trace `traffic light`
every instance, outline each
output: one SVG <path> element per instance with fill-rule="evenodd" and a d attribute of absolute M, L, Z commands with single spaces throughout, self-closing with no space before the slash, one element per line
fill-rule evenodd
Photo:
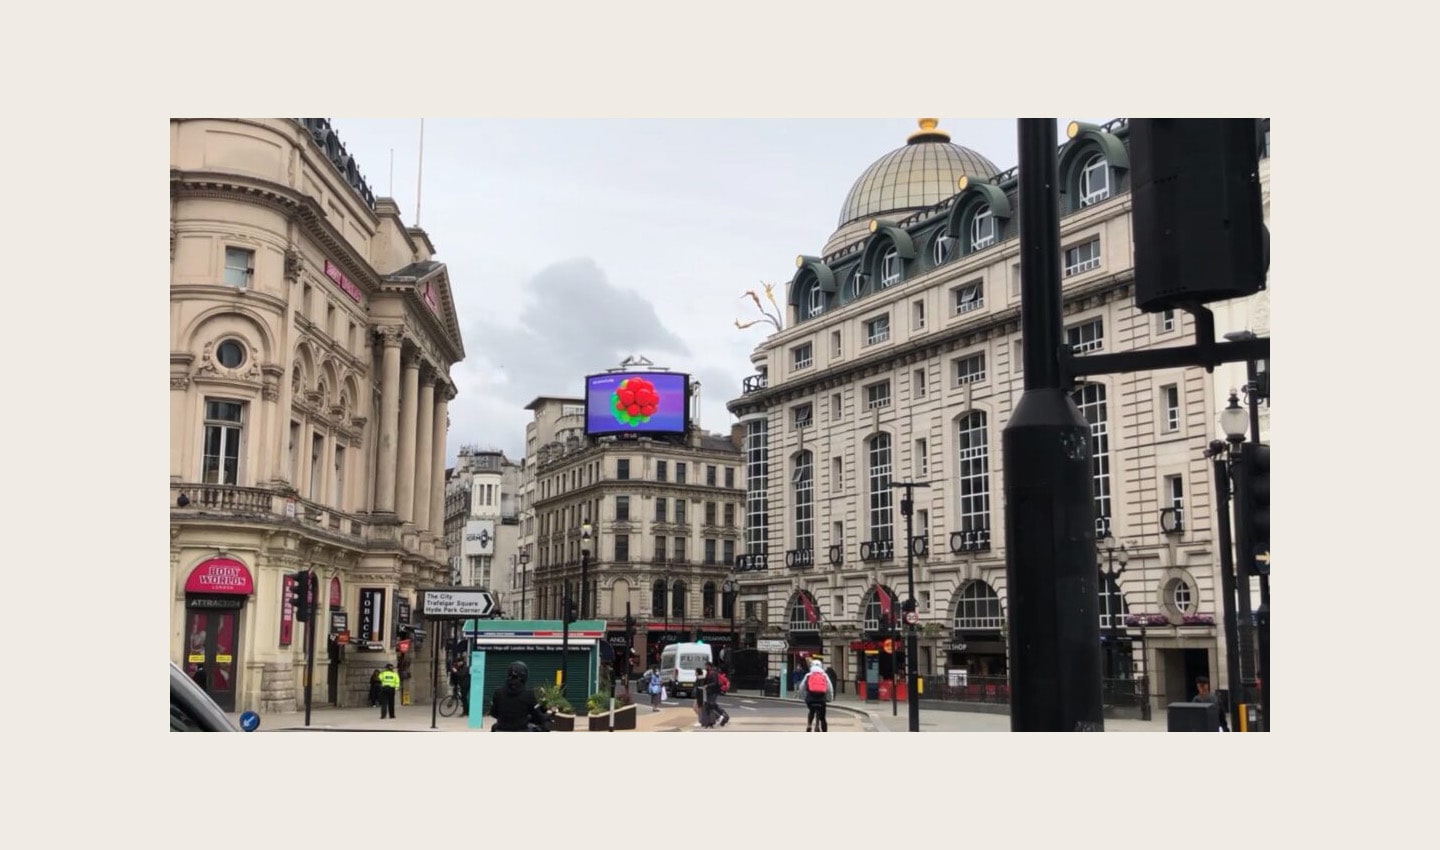
<path fill-rule="evenodd" d="M 564 621 L 567 623 L 574 623 L 578 618 L 578 608 L 575 601 L 571 598 L 567 597 L 564 601 Z"/>
<path fill-rule="evenodd" d="M 1240 520 L 1246 530 L 1243 537 L 1249 548 L 1248 557 L 1252 558 L 1253 570 L 1256 574 L 1266 575 L 1269 571 L 1270 527 L 1270 447 L 1264 444 L 1244 443 L 1241 447 L 1241 454 L 1237 484 L 1237 507 Z"/>
<path fill-rule="evenodd" d="M 633 616 L 627 615 L 625 619 L 625 632 L 627 645 L 633 645 L 635 632 L 636 621 Z"/>
<path fill-rule="evenodd" d="M 301 571 L 295 574 L 295 580 L 294 589 L 295 595 L 293 603 L 295 620 L 309 624 L 312 620 L 314 595 L 314 573 L 310 571 Z"/>
<path fill-rule="evenodd" d="M 1261 122 L 1256 119 L 1129 119 L 1135 305 L 1142 311 L 1152 312 L 1251 295 L 1265 287 L 1270 240 L 1263 219 L 1258 153 L 1261 145 Z"/>

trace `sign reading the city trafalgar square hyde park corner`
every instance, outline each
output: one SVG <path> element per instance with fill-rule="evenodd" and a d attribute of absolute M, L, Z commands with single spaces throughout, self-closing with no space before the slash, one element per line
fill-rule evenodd
<path fill-rule="evenodd" d="M 421 598 L 421 613 L 427 617 L 473 617 L 477 618 L 490 616 L 495 607 L 494 600 L 489 590 L 451 589 L 422 589 L 420 590 Z"/>

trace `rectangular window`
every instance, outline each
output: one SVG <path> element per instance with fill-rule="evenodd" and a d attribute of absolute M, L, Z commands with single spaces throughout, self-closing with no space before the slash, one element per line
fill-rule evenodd
<path fill-rule="evenodd" d="M 916 473 L 922 480 L 928 476 L 928 440 L 924 438 L 915 440 L 914 444 L 915 448 L 915 467 Z"/>
<path fill-rule="evenodd" d="M 1103 349 L 1104 341 L 1103 318 L 1097 318 L 1092 320 L 1066 329 L 1066 342 L 1076 354 Z"/>
<path fill-rule="evenodd" d="M 797 455 L 792 477 L 794 489 L 794 510 L 795 550 L 813 550 L 814 508 L 813 452 L 803 451 Z"/>
<path fill-rule="evenodd" d="M 838 620 L 844 617 L 844 595 L 834 595 L 832 598 L 832 618 Z"/>
<path fill-rule="evenodd" d="M 311 478 L 309 492 L 309 498 L 316 501 L 320 501 L 322 497 L 321 488 L 324 467 L 322 462 L 324 446 L 324 436 L 318 432 L 312 432 L 311 471 Z"/>
<path fill-rule="evenodd" d="M 718 513 L 718 506 L 716 502 L 712 501 L 707 501 L 704 508 L 705 514 L 705 525 L 714 527 L 716 524 Z"/>
<path fill-rule="evenodd" d="M 224 283 L 228 285 L 240 287 L 249 287 L 253 274 L 254 250 L 232 247 L 226 247 L 225 254 Z"/>
<path fill-rule="evenodd" d="M 681 497 L 675 500 L 675 523 L 683 525 L 687 522 L 686 511 L 687 501 Z"/>
<path fill-rule="evenodd" d="M 1180 419 L 1180 412 L 1179 393 L 1177 385 L 1168 385 L 1161 388 L 1163 399 L 1165 430 L 1171 432 L 1178 430 Z"/>
<path fill-rule="evenodd" d="M 839 358 L 842 354 L 842 341 L 841 332 L 837 330 L 831 333 L 831 343 L 832 357 Z"/>
<path fill-rule="evenodd" d="M 983 281 L 977 280 L 955 287 L 951 290 L 954 306 L 954 313 L 957 315 L 965 313 L 981 308 L 984 304 L 983 293 Z"/>
<path fill-rule="evenodd" d="M 1178 525 L 1183 526 L 1184 508 L 1184 494 L 1182 476 L 1167 476 L 1165 480 L 1165 493 L 1168 500 L 1168 506 L 1175 510 L 1175 518 Z"/>
<path fill-rule="evenodd" d="M 733 467 L 726 467 L 724 475 L 725 477 L 725 487 L 729 489 L 733 489 L 735 485 L 735 471 Z"/>
<path fill-rule="evenodd" d="M 813 348 L 811 343 L 807 342 L 791 348 L 793 368 L 798 370 L 810 367 L 813 363 Z"/>
<path fill-rule="evenodd" d="M 931 608 L 931 593 L 928 591 L 919 591 L 917 603 L 919 611 L 924 612 L 928 612 Z"/>
<path fill-rule="evenodd" d="M 1024 358 L 1023 339 L 1017 339 L 1014 344 L 1014 350 L 1011 371 L 1017 374 L 1023 372 L 1024 368 Z"/>
<path fill-rule="evenodd" d="M 707 537 L 704 541 L 704 565 L 715 565 L 717 553 L 717 540 Z"/>
<path fill-rule="evenodd" d="M 1008 287 L 1008 295 L 1011 300 L 1019 300 L 1021 291 L 1021 272 L 1019 263 L 1015 263 L 1010 266 L 1010 271 Z"/>
<path fill-rule="evenodd" d="M 792 409 L 793 415 L 793 427 L 798 428 L 810 427 L 813 423 L 812 405 L 809 402 L 804 404 L 797 405 Z"/>
<path fill-rule="evenodd" d="M 893 490 L 891 486 L 892 463 L 890 435 L 882 433 L 869 440 L 869 505 L 870 541 L 893 540 Z"/>
<path fill-rule="evenodd" d="M 746 554 L 765 554 L 768 543 L 768 419 L 759 419 L 747 423 L 744 447 L 746 455 L 746 494 L 744 528 Z"/>
<path fill-rule="evenodd" d="M 873 410 L 889 406 L 891 398 L 889 380 L 866 386 L 867 409 Z"/>
<path fill-rule="evenodd" d="M 985 364 L 985 352 L 978 352 L 972 355 L 956 358 L 952 363 L 953 384 L 958 387 L 965 384 L 982 382 L 985 378 L 986 373 Z"/>
<path fill-rule="evenodd" d="M 722 565 L 727 566 L 733 566 L 735 557 L 735 541 L 728 539 L 723 542 L 722 550 L 723 554 Z"/>
<path fill-rule="evenodd" d="M 333 338 L 337 338 L 338 332 L 336 326 L 336 307 L 334 302 L 327 299 L 325 324 L 324 329 L 325 333 Z"/>
<path fill-rule="evenodd" d="M 629 496 L 616 496 L 616 520 L 624 522 L 629 520 Z"/>
<path fill-rule="evenodd" d="M 1174 309 L 1168 309 L 1159 314 L 1159 331 L 1163 333 L 1174 331 L 1176 327 L 1176 315 Z"/>
<path fill-rule="evenodd" d="M 929 511 L 924 509 L 917 509 L 915 512 L 915 521 L 914 525 L 917 535 L 924 536 L 928 536 L 929 528 Z"/>
<path fill-rule="evenodd" d="M 668 465 L 666 460 L 657 460 L 656 465 L 656 480 L 659 482 L 664 482 L 667 480 L 668 470 Z"/>
<path fill-rule="evenodd" d="M 1099 267 L 1100 263 L 1100 246 L 1099 239 L 1095 238 L 1081 245 L 1066 249 L 1064 253 L 1064 276 L 1069 277 Z"/>
<path fill-rule="evenodd" d="M 655 500 L 655 522 L 667 522 L 667 498 L 660 497 Z"/>
<path fill-rule="evenodd" d="M 920 330 L 925 328 L 926 324 L 925 305 L 923 300 L 917 300 L 912 303 L 912 330 Z"/>
<path fill-rule="evenodd" d="M 706 470 L 706 485 L 710 487 L 716 487 L 718 482 L 718 476 L 717 467 L 713 465 L 707 465 Z"/>
<path fill-rule="evenodd" d="M 926 373 L 926 369 L 915 369 L 912 375 L 912 393 L 915 399 L 922 399 L 926 397 L 927 390 Z"/>
<path fill-rule="evenodd" d="M 681 562 L 687 561 L 688 556 L 688 549 L 686 545 L 686 538 L 682 537 L 673 537 L 673 548 L 672 557 L 674 561 Z"/>
<path fill-rule="evenodd" d="M 202 482 L 207 484 L 238 485 L 238 470 L 246 405 L 240 402 L 210 400 L 205 401 L 205 433 L 202 466 Z"/>
<path fill-rule="evenodd" d="M 724 527 L 733 527 L 735 523 L 735 516 L 736 506 L 732 503 L 726 503 L 723 509 Z"/>
<path fill-rule="evenodd" d="M 840 457 L 832 457 L 831 464 L 831 487 L 838 491 L 844 487 L 843 459 Z"/>
<path fill-rule="evenodd" d="M 629 562 L 629 537 L 626 533 L 613 535 L 614 543 L 614 560 L 619 563 Z"/>
<path fill-rule="evenodd" d="M 687 484 L 687 470 L 686 463 L 682 462 L 677 462 L 675 472 L 675 483 L 680 484 Z"/>
<path fill-rule="evenodd" d="M 617 480 L 628 480 L 630 477 L 630 460 L 625 458 L 617 459 Z"/>
<path fill-rule="evenodd" d="M 337 508 L 343 510 L 344 506 L 345 484 L 345 470 L 346 452 L 345 447 L 336 444 L 334 451 L 334 463 L 333 496 L 332 505 Z"/>
<path fill-rule="evenodd" d="M 841 419 L 843 415 L 843 399 L 841 394 L 836 393 L 831 396 L 831 417 L 832 421 L 837 421 Z"/>
<path fill-rule="evenodd" d="M 870 319 L 865 322 L 867 345 L 872 345 L 889 339 L 890 331 L 889 314 Z"/>
<path fill-rule="evenodd" d="M 662 535 L 657 535 L 654 539 L 654 562 L 665 562 L 667 555 L 667 548 L 668 538 Z"/>

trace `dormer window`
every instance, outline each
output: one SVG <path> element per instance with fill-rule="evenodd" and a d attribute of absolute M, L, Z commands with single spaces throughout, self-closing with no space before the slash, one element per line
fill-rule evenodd
<path fill-rule="evenodd" d="M 933 265 L 938 266 L 944 263 L 948 258 L 952 249 L 955 238 L 951 236 L 945 231 L 941 230 L 936 236 L 932 244 L 932 255 Z"/>
<path fill-rule="evenodd" d="M 1104 157 L 1097 154 L 1088 159 L 1080 176 L 1080 207 L 1088 206 L 1108 198 L 1110 194 L 1110 184 L 1108 164 Z"/>
<path fill-rule="evenodd" d="M 863 291 L 864 280 L 862 271 L 858 267 L 852 271 L 849 280 L 849 289 L 850 299 L 854 300 L 859 298 Z"/>
<path fill-rule="evenodd" d="M 812 318 L 820 315 L 823 310 L 823 293 L 818 283 L 809 290 L 808 307 L 807 315 Z"/>
<path fill-rule="evenodd" d="M 987 205 L 977 209 L 972 219 L 971 226 L 971 251 L 977 251 L 993 244 L 996 240 L 995 220 L 991 213 L 991 208 Z"/>
<path fill-rule="evenodd" d="M 880 275 L 882 288 L 888 287 L 900 281 L 901 277 L 901 266 L 898 251 L 892 247 L 882 256 Z"/>

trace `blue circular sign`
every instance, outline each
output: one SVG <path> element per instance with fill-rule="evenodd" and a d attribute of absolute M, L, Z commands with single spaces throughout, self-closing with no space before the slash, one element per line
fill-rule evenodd
<path fill-rule="evenodd" d="M 257 712 L 251 711 L 244 711 L 239 718 L 241 729 L 246 732 L 252 732 L 259 728 L 260 724 L 260 718 Z"/>

